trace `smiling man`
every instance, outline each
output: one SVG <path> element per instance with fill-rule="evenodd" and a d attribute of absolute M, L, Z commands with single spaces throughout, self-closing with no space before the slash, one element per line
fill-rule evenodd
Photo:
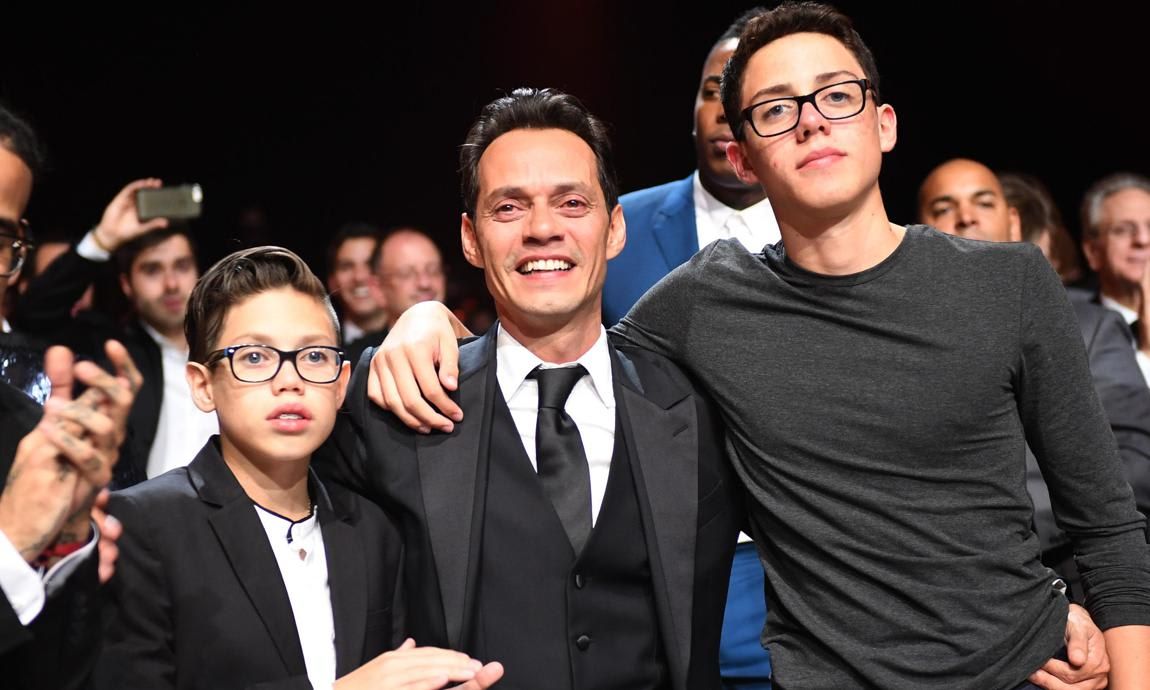
<path fill-rule="evenodd" d="M 357 433 L 342 438 L 348 451 L 334 473 L 358 491 L 394 507 L 405 537 L 408 632 L 423 644 L 443 646 L 501 661 L 506 671 L 499 688 L 569 690 L 612 687 L 702 690 L 719 688 L 718 641 L 741 504 L 707 401 L 697 395 L 684 375 L 663 357 L 611 347 L 601 323 L 600 300 L 607 262 L 625 243 L 625 226 L 604 126 L 572 96 L 549 90 L 520 89 L 487 105 L 469 133 L 460 155 L 464 203 L 461 236 L 465 259 L 483 270 L 499 316 L 498 326 L 460 350 L 465 388 L 460 402 L 469 416 L 448 438 L 420 436 L 369 405 L 365 391 L 372 368 L 357 366 L 348 403 Z"/>

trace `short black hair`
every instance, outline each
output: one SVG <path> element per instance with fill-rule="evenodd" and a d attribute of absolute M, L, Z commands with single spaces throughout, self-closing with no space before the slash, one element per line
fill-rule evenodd
<path fill-rule="evenodd" d="M 461 188 L 463 204 L 470 217 L 474 218 L 479 193 L 478 170 L 479 161 L 488 146 L 501 135 L 520 129 L 557 129 L 569 131 L 582 139 L 590 147 L 596 158 L 599 180 L 609 212 L 618 203 L 618 185 L 610 142 L 605 124 L 593 115 L 576 97 L 555 89 L 516 88 L 510 95 L 499 98 L 486 105 L 471 127 L 461 148 L 460 159 Z"/>
<path fill-rule="evenodd" d="M 131 269 L 135 261 L 142 252 L 160 244 L 174 236 L 181 235 L 186 238 L 190 247 L 194 259 L 199 255 L 189 226 L 185 223 L 170 221 L 167 227 L 148 232 L 126 243 L 117 249 L 113 255 L 119 272 L 126 275 L 131 273 Z"/>
<path fill-rule="evenodd" d="M 738 39 L 749 22 L 758 16 L 766 12 L 766 8 L 761 6 L 757 6 L 743 12 L 730 24 L 720 37 L 716 40 L 716 44 L 720 43 L 733 39 Z"/>
<path fill-rule="evenodd" d="M 327 268 L 329 275 L 335 270 L 336 257 L 340 249 L 345 242 L 352 239 L 366 238 L 374 240 L 373 255 L 377 252 L 382 233 L 377 225 L 361 221 L 353 221 L 344 224 L 339 228 L 327 247 Z"/>
<path fill-rule="evenodd" d="M 42 147 L 32 127 L 24 120 L 0 104 L 0 145 L 22 160 L 32 172 L 34 178 L 43 172 L 45 165 L 45 159 Z"/>
<path fill-rule="evenodd" d="M 762 48 L 773 41 L 795 33 L 820 33 L 836 39 L 853 54 L 858 61 L 873 93 L 875 104 L 882 103 L 879 88 L 879 75 L 873 54 L 853 27 L 851 20 L 832 6 L 816 2 L 783 2 L 774 9 L 762 12 L 749 20 L 739 38 L 739 43 L 724 69 L 721 86 L 721 96 L 724 112 L 736 140 L 743 141 L 745 134 L 741 112 L 741 94 L 743 77 L 750 58 Z"/>

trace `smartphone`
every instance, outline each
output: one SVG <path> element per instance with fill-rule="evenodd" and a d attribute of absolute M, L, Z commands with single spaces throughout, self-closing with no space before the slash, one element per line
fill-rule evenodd
<path fill-rule="evenodd" d="M 155 218 L 182 219 L 198 218 L 201 214 L 203 194 L 200 184 L 188 184 L 172 187 L 148 188 L 136 190 L 136 200 L 137 214 L 140 221 L 147 221 Z"/>

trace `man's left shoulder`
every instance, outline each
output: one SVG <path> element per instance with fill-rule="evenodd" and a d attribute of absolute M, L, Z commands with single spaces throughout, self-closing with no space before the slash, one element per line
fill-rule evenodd
<path fill-rule="evenodd" d="M 658 397 L 668 397 L 680 399 L 689 395 L 695 396 L 700 395 L 700 390 L 686 373 L 670 359 L 642 348 L 613 339 L 616 352 L 624 369 L 624 373 L 636 377 L 643 391 L 650 396 L 654 393 L 658 393 Z"/>

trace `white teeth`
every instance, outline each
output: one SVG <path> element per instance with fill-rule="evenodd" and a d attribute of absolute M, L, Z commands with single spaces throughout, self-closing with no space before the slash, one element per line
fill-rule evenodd
<path fill-rule="evenodd" d="M 548 271 L 569 270 L 574 266 L 567 261 L 555 259 L 548 259 L 546 260 L 538 260 L 530 261 L 526 263 L 518 269 L 520 273 L 527 274 L 538 271 Z"/>
<path fill-rule="evenodd" d="M 357 287 L 352 290 L 352 297 L 359 298 L 366 297 L 370 295 L 370 289 L 365 286 L 360 286 L 362 287 Z"/>
<path fill-rule="evenodd" d="M 295 420 L 304 419 L 301 415 L 290 413 L 284 413 L 278 416 L 280 419 Z"/>

